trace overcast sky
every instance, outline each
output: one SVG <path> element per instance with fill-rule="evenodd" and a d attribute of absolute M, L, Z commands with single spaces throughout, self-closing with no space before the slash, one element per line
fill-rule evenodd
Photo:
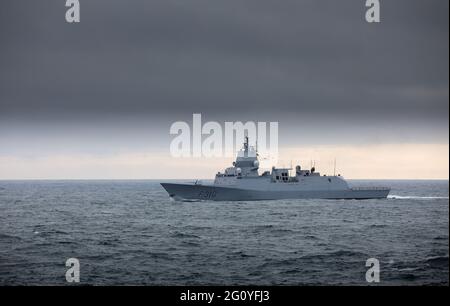
<path fill-rule="evenodd" d="M 153 152 L 168 153 L 171 137 L 168 132 L 171 122 L 192 119 L 192 113 L 201 113 L 206 121 L 280 121 L 280 145 L 287 147 L 334 145 L 414 144 L 446 145 L 448 151 L 449 70 L 449 0 L 381 0 L 381 24 L 368 24 L 364 18 L 366 8 L 363 0 L 251 0 L 222 1 L 200 0 L 81 0 L 81 21 L 78 25 L 65 23 L 65 0 L 3 0 L 0 11 L 0 158 L 35 158 L 57 154 L 114 154 L 118 152 Z M 14 177 L 14 169 L 7 168 Z"/>

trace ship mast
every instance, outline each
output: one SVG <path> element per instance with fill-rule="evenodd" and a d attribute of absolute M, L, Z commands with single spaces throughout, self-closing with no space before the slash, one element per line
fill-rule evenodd
<path fill-rule="evenodd" d="M 244 149 L 246 153 L 248 150 L 249 140 L 248 136 L 245 136 Z"/>

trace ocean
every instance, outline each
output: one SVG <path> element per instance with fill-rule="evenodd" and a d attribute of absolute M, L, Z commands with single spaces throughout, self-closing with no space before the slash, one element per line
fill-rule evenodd
<path fill-rule="evenodd" d="M 156 180 L 128 180 L 122 181 L 81 180 L 77 181 L 0 181 L 0 285 L 66 285 L 67 258 L 78 258 L 80 265 L 80 284 L 93 285 L 369 285 L 366 279 L 366 260 L 376 257 L 380 266 L 380 282 L 372 285 L 449 285 L 449 181 L 349 181 L 354 185 L 383 185 L 393 187 L 389 198 L 380 200 L 291 200 L 248 202 L 178 202 L 171 200 Z"/>

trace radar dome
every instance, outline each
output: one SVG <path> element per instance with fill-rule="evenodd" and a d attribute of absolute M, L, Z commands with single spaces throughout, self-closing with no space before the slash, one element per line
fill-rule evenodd
<path fill-rule="evenodd" d="M 253 162 L 253 166 L 255 167 L 259 167 L 259 162 L 260 161 L 256 160 Z"/>

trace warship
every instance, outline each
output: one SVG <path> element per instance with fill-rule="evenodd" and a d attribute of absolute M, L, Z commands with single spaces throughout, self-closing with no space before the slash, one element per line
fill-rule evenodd
<path fill-rule="evenodd" d="M 232 167 L 226 168 L 223 173 L 217 172 L 213 184 L 204 184 L 198 181 L 184 184 L 178 183 L 161 183 L 162 187 L 166 190 L 172 199 L 184 201 L 200 200 L 223 201 L 245 201 L 291 199 L 375 199 L 386 198 L 390 191 L 390 187 L 350 187 L 346 180 L 340 175 L 326 176 L 317 172 L 314 166 L 306 170 L 302 169 L 300 165 L 295 166 L 295 173 L 289 174 L 294 169 L 272 167 L 271 171 L 265 171 L 259 175 L 259 163 L 257 149 L 249 145 L 249 140 L 246 136 L 243 147 L 238 153 Z"/>

